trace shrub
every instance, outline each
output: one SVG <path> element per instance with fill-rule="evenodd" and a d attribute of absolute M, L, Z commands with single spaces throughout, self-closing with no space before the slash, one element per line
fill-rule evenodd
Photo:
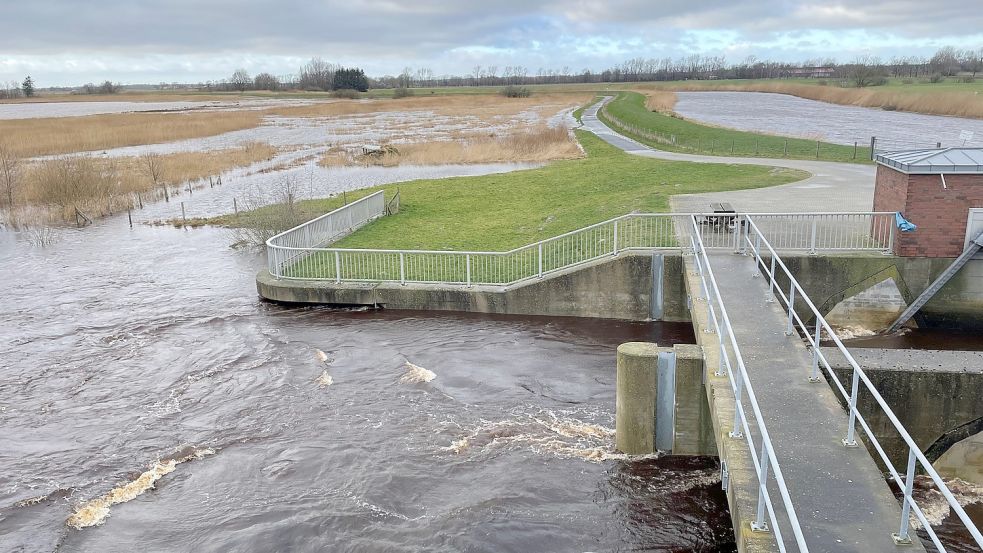
<path fill-rule="evenodd" d="M 929 77 L 929 82 L 932 83 L 940 83 L 945 81 L 945 76 L 944 76 L 940 73 L 935 73 Z"/>
<path fill-rule="evenodd" d="M 910 85 L 915 83 L 915 80 L 911 78 L 905 78 L 901 80 L 902 84 Z"/>
<path fill-rule="evenodd" d="M 501 94 L 508 98 L 526 98 L 531 96 L 531 90 L 527 87 L 513 85 L 509 85 L 502 89 Z"/>
<path fill-rule="evenodd" d="M 975 77 L 970 75 L 960 77 L 960 81 L 964 83 L 974 83 L 975 81 Z"/>
<path fill-rule="evenodd" d="M 393 93 L 393 98 L 397 99 L 409 97 L 413 95 L 414 91 L 406 87 L 397 87 Z"/>
<path fill-rule="evenodd" d="M 823 79 L 819 80 L 818 80 L 816 84 L 819 86 L 828 86 L 829 84 L 829 82 L 827 80 Z"/>
<path fill-rule="evenodd" d="M 352 99 L 360 99 L 360 94 L 357 90 L 351 89 L 340 89 L 332 92 L 331 96 L 335 98 Z"/>

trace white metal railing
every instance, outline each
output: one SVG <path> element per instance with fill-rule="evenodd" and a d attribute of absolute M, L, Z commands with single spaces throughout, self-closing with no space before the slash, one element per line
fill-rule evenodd
<path fill-rule="evenodd" d="M 314 255 L 320 247 L 328 245 L 370 221 L 385 214 L 386 204 L 383 191 L 379 191 L 267 239 L 268 267 L 270 274 L 278 278 L 283 276 L 290 268 Z"/>
<path fill-rule="evenodd" d="M 509 285 L 629 250 L 678 249 L 676 222 L 688 228 L 692 214 L 638 213 L 625 215 L 505 252 L 327 248 L 323 244 L 382 214 L 384 206 L 380 191 L 378 200 L 371 196 L 272 238 L 267 242 L 270 273 L 277 278 L 314 280 L 422 283 Z M 815 253 L 821 251 L 890 251 L 893 235 L 894 213 L 791 213 L 755 215 L 787 249 Z M 739 249 L 741 242 L 741 222 L 746 214 L 694 214 L 704 247 Z M 359 202 L 372 200 L 363 212 L 356 212 Z"/>
<path fill-rule="evenodd" d="M 720 358 L 715 375 L 728 377 L 735 399 L 735 417 L 730 436 L 736 439 L 744 438 L 748 445 L 758 482 L 758 495 L 756 517 L 750 528 L 755 531 L 765 531 L 769 529 L 768 520 L 781 552 L 787 551 L 776 512 L 768 490 L 769 473 L 779 491 L 786 518 L 791 529 L 798 550 L 806 553 L 808 549 L 793 504 L 752 386 L 746 371 L 745 364 L 712 270 L 702 238 L 703 230 L 696 215 L 691 218 L 692 230 L 690 240 L 699 276 L 701 280 L 701 291 L 706 304 L 708 330 L 717 334 Z M 761 444 L 756 445 L 745 411 L 745 395 L 750 406 Z"/>
<path fill-rule="evenodd" d="M 978 546 L 983 547 L 983 536 L 881 395 L 799 284 L 777 253 L 775 248 L 758 226 L 758 216 L 749 216 L 745 222 L 744 245 L 749 248 L 762 272 L 769 277 L 771 293 L 780 298 L 788 315 L 786 333 L 790 335 L 798 328 L 811 346 L 813 358 L 810 379 L 817 382 L 820 377 L 820 364 L 846 402 L 849 412 L 849 422 L 843 442 L 847 447 L 856 445 L 856 424 L 860 424 L 869 442 L 875 449 L 903 494 L 902 512 L 898 533 L 893 536 L 898 543 L 907 543 L 910 539 L 910 516 L 912 511 L 939 552 L 946 550 L 912 495 L 916 464 L 928 475 L 948 504 L 951 510 L 964 525 Z M 861 383 L 883 412 L 907 446 L 909 451 L 907 467 L 903 479 L 856 406 Z M 833 370 L 819 346 L 824 331 L 852 368 L 852 381 L 849 393 Z M 796 301 L 806 307 L 806 313 L 816 318 L 813 328 L 795 310 Z M 775 278 L 780 273 L 788 282 L 788 294 Z M 770 255 L 770 261 L 766 262 L 762 255 Z"/>

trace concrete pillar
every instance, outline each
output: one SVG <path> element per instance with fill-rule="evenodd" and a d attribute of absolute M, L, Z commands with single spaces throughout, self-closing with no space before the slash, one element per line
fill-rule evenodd
<path fill-rule="evenodd" d="M 659 354 L 671 352 L 673 348 L 664 348 L 651 343 L 637 342 L 629 342 L 620 345 L 617 350 L 616 417 L 616 448 L 621 452 L 632 455 L 641 455 L 655 452 L 657 385 Z"/>
<path fill-rule="evenodd" d="M 716 443 L 714 438 L 712 420 L 704 386 L 704 356 L 701 346 L 685 344 L 677 344 L 672 348 L 676 355 L 675 372 L 675 423 L 672 453 L 680 455 L 717 455 Z"/>

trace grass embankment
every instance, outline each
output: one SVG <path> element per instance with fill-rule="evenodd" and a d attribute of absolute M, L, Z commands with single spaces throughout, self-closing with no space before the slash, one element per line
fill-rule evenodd
<path fill-rule="evenodd" d="M 588 156 L 583 159 L 555 162 L 542 168 L 495 175 L 414 181 L 397 185 L 401 198 L 400 214 L 377 220 L 338 243 L 339 247 L 357 248 L 503 251 L 560 234 L 633 211 L 648 212 L 667 212 L 669 197 L 676 194 L 744 189 L 778 185 L 806 178 L 805 172 L 771 167 L 660 161 L 626 154 L 608 145 L 589 132 L 577 131 L 577 135 Z M 211 219 L 206 223 L 248 227 L 251 221 L 267 219 L 270 212 L 279 208 L 272 206 L 234 216 Z M 298 207 L 311 216 L 319 215 L 343 205 L 343 198 L 299 202 Z M 347 194 L 348 202 L 383 188 L 390 198 L 397 186 L 387 185 Z"/>
<path fill-rule="evenodd" d="M 599 112 L 599 117 L 607 124 L 636 140 L 662 150 L 687 153 L 727 156 L 804 159 L 846 162 L 869 163 L 869 148 L 839 145 L 810 140 L 747 132 L 699 124 L 670 114 L 654 112 L 646 107 L 647 100 L 644 95 L 634 92 L 622 92 Z M 666 99 L 656 99 L 656 105 L 664 104 Z"/>

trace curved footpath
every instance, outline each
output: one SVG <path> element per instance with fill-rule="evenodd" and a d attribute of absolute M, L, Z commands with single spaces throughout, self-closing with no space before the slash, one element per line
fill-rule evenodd
<path fill-rule="evenodd" d="M 666 160 L 708 163 L 763 165 L 803 170 L 813 174 L 809 178 L 789 184 L 756 189 L 726 192 L 677 195 L 671 197 L 672 210 L 678 212 L 706 212 L 711 202 L 729 202 L 737 211 L 754 212 L 823 212 L 872 211 L 875 168 L 869 165 L 789 159 L 734 157 L 688 154 L 658 150 L 621 135 L 597 118 L 599 108 L 614 98 L 608 95 L 601 101 L 585 109 L 582 116 L 583 127 L 608 143 L 630 154 Z"/>

